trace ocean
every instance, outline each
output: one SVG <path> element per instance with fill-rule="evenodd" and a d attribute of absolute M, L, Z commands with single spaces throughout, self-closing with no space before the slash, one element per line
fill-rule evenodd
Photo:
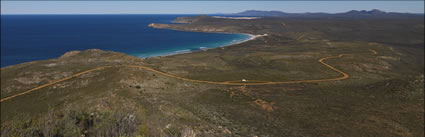
<path fill-rule="evenodd" d="M 139 57 L 146 57 L 159 56 L 194 51 L 206 48 L 213 48 L 238 42 L 249 39 L 249 35 L 239 34 L 205 33 L 199 32 L 189 32 L 161 29 L 150 28 L 147 24 L 154 23 L 172 23 L 171 21 L 178 17 L 187 16 L 197 16 L 194 15 L 121 15 L 116 15 L 1 15 L 1 67 L 32 61 L 49 59 L 59 57 L 66 52 L 75 50 L 98 49 L 120 52 Z"/>

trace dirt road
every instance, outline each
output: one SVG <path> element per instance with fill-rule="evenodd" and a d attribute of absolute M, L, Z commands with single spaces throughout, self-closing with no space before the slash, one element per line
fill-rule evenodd
<path fill-rule="evenodd" d="M 80 76 L 87 73 L 108 68 L 117 67 L 132 67 L 144 69 L 144 70 L 160 74 L 169 77 L 174 78 L 185 81 L 209 84 L 228 85 L 262 85 L 281 84 L 302 83 L 325 82 L 330 81 L 343 80 L 349 78 L 350 75 L 324 62 L 324 61 L 328 59 L 339 58 L 347 55 L 349 54 L 341 54 L 337 56 L 335 56 L 325 57 L 318 60 L 318 62 L 330 69 L 342 75 L 341 77 L 323 79 L 307 80 L 284 81 L 270 81 L 248 80 L 237 80 L 220 82 L 214 81 L 208 81 L 191 79 L 182 77 L 164 72 L 159 71 L 142 65 L 127 65 L 107 66 L 99 67 L 88 70 L 57 80 L 52 81 L 48 83 L 44 84 L 18 94 L 7 97 L 0 100 L 0 103 L 4 101 L 9 100 L 13 98 L 27 94 L 45 87 L 47 87 L 58 83 L 64 81 Z M 369 49 L 373 54 L 376 54 L 377 52 L 373 50 Z"/>

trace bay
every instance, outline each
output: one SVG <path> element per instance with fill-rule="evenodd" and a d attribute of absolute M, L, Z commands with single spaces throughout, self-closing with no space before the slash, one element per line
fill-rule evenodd
<path fill-rule="evenodd" d="M 251 36 L 240 34 L 206 33 L 198 32 L 190 32 L 150 28 L 147 24 L 154 23 L 169 23 L 178 17 L 187 16 L 198 16 L 196 15 L 136 15 L 117 14 L 113 15 L 1 15 L 1 67 L 37 60 L 42 60 L 60 57 L 66 52 L 75 50 L 98 49 L 120 52 L 139 57 L 148 57 L 166 55 L 194 51 L 205 48 L 213 48 L 238 42 L 248 39 Z"/>

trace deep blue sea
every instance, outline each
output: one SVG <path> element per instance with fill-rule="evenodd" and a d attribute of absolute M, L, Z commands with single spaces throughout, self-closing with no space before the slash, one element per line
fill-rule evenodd
<path fill-rule="evenodd" d="M 177 17 L 186 16 L 196 16 L 194 15 L 1 15 L 1 67 L 32 61 L 56 58 L 69 51 L 91 49 L 95 48 L 100 49 L 120 52 L 140 57 L 147 57 L 178 53 L 197 50 L 201 48 L 212 48 L 237 42 L 248 39 L 249 35 L 237 34 L 229 34 L 189 32 L 150 28 L 147 24 L 154 23 L 169 23 Z"/>

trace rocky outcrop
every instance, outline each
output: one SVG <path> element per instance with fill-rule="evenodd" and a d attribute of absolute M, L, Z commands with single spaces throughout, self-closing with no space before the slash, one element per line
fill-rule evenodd
<path fill-rule="evenodd" d="M 156 28 L 167 28 L 171 26 L 168 24 L 160 24 L 152 23 L 148 25 L 149 27 Z"/>
<path fill-rule="evenodd" d="M 154 23 L 147 25 L 150 27 L 160 29 L 169 29 L 183 31 L 202 32 L 211 32 L 230 33 L 238 33 L 241 31 L 235 30 L 235 29 L 231 27 L 219 26 L 198 25 L 194 25 L 178 24 L 159 24 Z"/>
<path fill-rule="evenodd" d="M 61 58 L 67 58 L 75 55 L 81 52 L 82 51 L 70 51 L 65 53 L 59 58 L 63 59 Z"/>
<path fill-rule="evenodd" d="M 179 17 L 172 22 L 176 23 L 180 23 L 178 24 L 160 24 L 154 23 L 147 25 L 150 27 L 160 29 L 167 29 L 183 31 L 200 32 L 207 32 L 228 33 L 242 33 L 255 34 L 256 32 L 246 28 L 248 26 L 240 24 L 253 23 L 255 22 L 244 20 L 244 21 L 232 19 L 224 18 L 219 18 L 207 16 L 197 16 L 195 17 Z M 261 32 L 259 32 L 263 34 L 265 33 Z"/>

